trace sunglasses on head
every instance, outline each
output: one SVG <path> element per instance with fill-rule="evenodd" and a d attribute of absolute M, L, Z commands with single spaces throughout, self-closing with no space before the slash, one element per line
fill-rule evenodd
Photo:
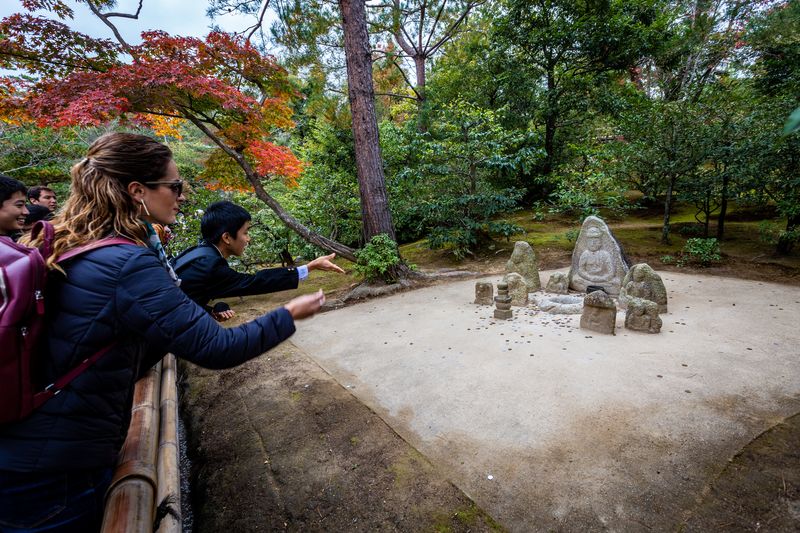
<path fill-rule="evenodd" d="M 183 180 L 177 180 L 175 181 L 158 181 L 144 182 L 145 185 L 163 185 L 168 187 L 176 196 L 180 196 L 183 192 L 184 183 Z"/>

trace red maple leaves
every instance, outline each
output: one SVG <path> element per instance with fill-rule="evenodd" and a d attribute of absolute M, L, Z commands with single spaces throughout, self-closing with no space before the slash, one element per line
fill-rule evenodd
<path fill-rule="evenodd" d="M 214 31 L 204 39 L 172 36 L 160 31 L 144 32 L 141 45 L 124 47 L 103 39 L 95 39 L 73 31 L 60 22 L 30 15 L 14 14 L 0 23 L 0 67 L 21 69 L 33 76 L 26 78 L 0 78 L 0 119 L 28 115 L 40 125 L 58 127 L 101 124 L 113 120 L 148 115 L 185 119 L 201 125 L 232 149 L 251 159 L 260 177 L 280 176 L 294 182 L 304 167 L 289 149 L 270 142 L 276 130 L 293 127 L 289 100 L 296 95 L 286 72 L 273 58 L 263 55 L 243 39 Z M 37 4 L 47 0 L 29 0 Z"/>

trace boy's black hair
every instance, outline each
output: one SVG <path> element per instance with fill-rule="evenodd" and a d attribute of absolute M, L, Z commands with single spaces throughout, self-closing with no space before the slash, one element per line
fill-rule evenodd
<path fill-rule="evenodd" d="M 27 197 L 29 201 L 34 200 L 38 201 L 43 191 L 54 192 L 51 188 L 44 186 L 35 186 L 28 189 L 27 193 Z"/>
<path fill-rule="evenodd" d="M 36 222 L 40 220 L 49 220 L 53 218 L 53 214 L 50 209 L 42 205 L 35 204 L 27 206 L 28 214 L 25 219 L 25 226 L 29 226 Z"/>
<path fill-rule="evenodd" d="M 210 244 L 218 244 L 223 234 L 227 232 L 234 238 L 245 223 L 251 220 L 251 216 L 247 210 L 229 201 L 220 201 L 212 204 L 207 207 L 201 221 L 201 233 L 205 241 Z"/>
<path fill-rule="evenodd" d="M 26 195 L 26 188 L 23 183 L 6 175 L 0 174 L 0 205 L 10 198 L 15 192 L 21 192 Z"/>

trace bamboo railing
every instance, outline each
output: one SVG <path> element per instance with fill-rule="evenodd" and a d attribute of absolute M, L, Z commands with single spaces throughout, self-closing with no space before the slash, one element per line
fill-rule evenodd
<path fill-rule="evenodd" d="M 108 490 L 102 532 L 153 533 L 157 507 L 169 507 L 173 510 L 161 519 L 156 532 L 178 533 L 182 530 L 179 516 L 180 500 L 180 485 L 177 428 L 177 401 L 175 356 L 169 354 L 136 383 L 130 426 L 111 485 Z"/>

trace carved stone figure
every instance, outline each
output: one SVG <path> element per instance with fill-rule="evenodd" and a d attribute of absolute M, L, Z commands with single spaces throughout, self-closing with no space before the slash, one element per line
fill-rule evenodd
<path fill-rule="evenodd" d="M 584 296 L 580 295 L 563 295 L 559 296 L 545 295 L 535 296 L 534 299 L 540 310 L 553 314 L 581 314 L 583 310 L 583 304 Z"/>
<path fill-rule="evenodd" d="M 503 281 L 508 285 L 508 293 L 511 298 L 511 306 L 527 306 L 528 302 L 528 286 L 523 276 L 515 272 L 505 274 Z"/>
<path fill-rule="evenodd" d="M 565 294 L 568 292 L 569 284 L 569 278 L 567 274 L 558 272 L 551 275 L 549 279 L 546 287 L 546 291 L 548 292 L 560 294 Z"/>
<path fill-rule="evenodd" d="M 607 334 L 615 335 L 616 313 L 616 306 L 613 300 L 609 295 L 602 291 L 595 291 L 590 293 L 584 298 L 583 307 L 580 323 L 581 328 Z"/>
<path fill-rule="evenodd" d="M 474 303 L 480 305 L 493 305 L 494 301 L 493 298 L 494 294 L 492 282 L 476 282 L 475 287 L 475 299 Z"/>
<path fill-rule="evenodd" d="M 603 220 L 594 216 L 590 216 L 585 219 L 573 252 L 572 263 L 569 275 L 570 280 L 569 287 L 579 291 L 586 291 L 588 285 L 600 285 L 609 295 L 619 295 L 622 279 L 629 270 L 620 246 Z"/>
<path fill-rule="evenodd" d="M 508 285 L 504 282 L 500 282 L 498 285 L 498 295 L 494 298 L 496 306 L 494 313 L 494 318 L 506 320 L 513 318 L 513 313 L 511 309 L 511 298 L 508 294 Z"/>
<path fill-rule="evenodd" d="M 655 302 L 658 306 L 659 313 L 666 313 L 668 308 L 667 305 L 667 291 L 661 278 L 650 266 L 645 263 L 641 263 L 633 266 L 623 279 L 622 286 L 619 296 L 620 307 L 627 308 L 629 300 L 633 298 L 639 298 Z"/>
<path fill-rule="evenodd" d="M 530 244 L 524 241 L 516 241 L 510 260 L 506 263 L 506 272 L 509 273 L 515 272 L 520 274 L 525 279 L 529 293 L 540 289 L 541 285 L 538 269 L 538 264 L 535 253 Z"/>
<path fill-rule="evenodd" d="M 625 327 L 632 330 L 653 333 L 659 333 L 662 326 L 662 321 L 658 314 L 658 305 L 657 303 L 639 298 L 629 298 L 625 321 Z"/>

